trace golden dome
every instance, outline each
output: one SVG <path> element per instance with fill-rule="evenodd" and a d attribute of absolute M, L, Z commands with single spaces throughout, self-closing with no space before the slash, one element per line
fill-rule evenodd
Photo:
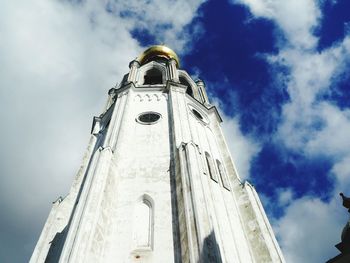
<path fill-rule="evenodd" d="M 179 64 L 179 59 L 175 52 L 169 48 L 163 45 L 154 45 L 145 50 L 138 58 L 137 60 L 139 61 L 141 65 L 146 63 L 152 60 L 157 57 L 160 57 L 168 59 L 174 59 L 176 62 L 176 66 L 179 67 L 180 63 Z"/>

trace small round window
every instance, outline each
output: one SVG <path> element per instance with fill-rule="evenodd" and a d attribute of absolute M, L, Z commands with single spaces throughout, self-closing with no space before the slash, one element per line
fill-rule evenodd
<path fill-rule="evenodd" d="M 153 124 L 160 120 L 161 116 L 159 113 L 153 112 L 147 112 L 140 114 L 137 119 L 137 121 L 143 124 L 147 124 L 148 125 Z"/>
<path fill-rule="evenodd" d="M 192 109 L 193 114 L 198 118 L 198 119 L 203 120 L 203 118 L 201 114 L 197 111 L 194 109 Z"/>

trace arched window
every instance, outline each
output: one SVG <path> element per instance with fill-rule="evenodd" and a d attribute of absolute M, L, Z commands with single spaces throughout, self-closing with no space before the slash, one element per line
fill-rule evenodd
<path fill-rule="evenodd" d="M 220 176 L 223 187 L 227 189 L 228 190 L 230 190 L 230 186 L 228 178 L 226 173 L 224 169 L 224 168 L 219 160 L 216 160 L 217 166 Z"/>
<path fill-rule="evenodd" d="M 158 69 L 156 68 L 152 68 L 146 72 L 144 76 L 144 80 L 143 84 L 146 85 L 162 84 L 163 82 L 162 72 Z"/>
<path fill-rule="evenodd" d="M 216 182 L 218 182 L 218 178 L 214 167 L 213 164 L 212 158 L 210 157 L 209 153 L 206 152 L 205 155 L 207 167 L 208 173 L 210 177 L 210 178 Z"/>
<path fill-rule="evenodd" d="M 193 96 L 193 92 L 192 88 L 186 79 L 186 78 L 180 76 L 179 79 L 180 83 L 186 86 L 187 86 L 186 93 L 190 95 L 192 98 Z"/>
<path fill-rule="evenodd" d="M 151 249 L 153 240 L 153 206 L 151 201 L 149 197 L 143 196 L 141 200 L 137 203 L 136 207 L 134 224 L 133 237 L 135 249 Z"/>

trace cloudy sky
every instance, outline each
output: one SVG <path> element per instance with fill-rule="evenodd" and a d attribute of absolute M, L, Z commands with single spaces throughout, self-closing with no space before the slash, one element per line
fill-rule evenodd
<path fill-rule="evenodd" d="M 348 217 L 347 211 L 340 206 L 339 191 L 350 194 L 350 5 L 348 0 L 190 0 L 137 0 L 121 1 L 37 0 L 1 1 L 0 17 L 0 115 L 2 122 L 0 133 L 0 262 L 25 262 L 29 259 L 51 207 L 51 202 L 61 195 L 66 195 L 87 145 L 92 117 L 99 114 L 106 100 L 108 89 L 115 85 L 128 70 L 128 63 L 151 44 L 165 43 L 180 55 L 183 68 L 193 75 L 204 79 L 213 102 L 218 105 L 225 120 L 223 125 L 231 151 L 242 179 L 249 179 L 257 188 L 288 263 L 323 262 L 339 253 L 333 246 L 340 241 L 340 232 Z"/>

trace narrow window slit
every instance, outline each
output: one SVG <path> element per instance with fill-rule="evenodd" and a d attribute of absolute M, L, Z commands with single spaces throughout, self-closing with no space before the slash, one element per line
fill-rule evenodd
<path fill-rule="evenodd" d="M 222 184 L 224 188 L 230 191 L 230 187 L 229 180 L 223 166 L 219 160 L 216 160 L 217 166 L 220 176 Z"/>
<path fill-rule="evenodd" d="M 211 179 L 217 183 L 218 183 L 218 178 L 214 167 L 213 164 L 212 158 L 210 157 L 209 153 L 206 152 L 205 154 L 207 167 L 208 172 Z"/>

